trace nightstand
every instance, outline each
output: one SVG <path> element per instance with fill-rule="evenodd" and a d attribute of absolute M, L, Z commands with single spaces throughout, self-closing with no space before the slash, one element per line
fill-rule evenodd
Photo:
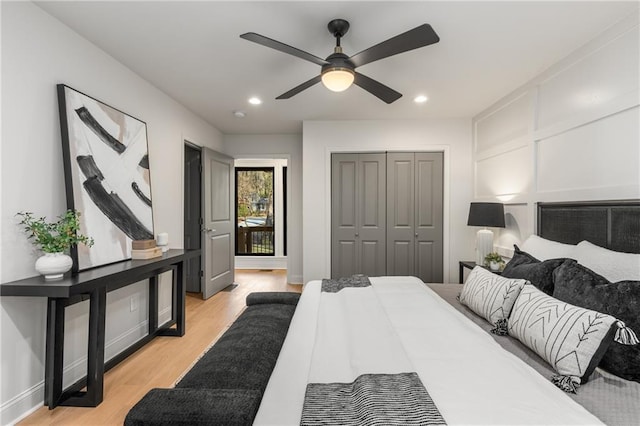
<path fill-rule="evenodd" d="M 459 261 L 459 284 L 463 284 L 464 280 L 464 268 L 471 270 L 477 265 L 475 261 Z M 491 271 L 490 268 L 486 267 L 487 266 L 482 266 L 483 268 L 488 270 L 498 275 L 501 275 L 502 271 Z"/>

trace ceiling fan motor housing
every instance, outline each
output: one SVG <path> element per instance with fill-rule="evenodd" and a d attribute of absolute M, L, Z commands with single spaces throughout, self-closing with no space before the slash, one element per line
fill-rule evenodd
<path fill-rule="evenodd" d="M 355 67 L 351 61 L 349 61 L 349 57 L 343 53 L 333 53 L 326 58 L 327 64 L 323 65 L 321 69 L 321 74 L 325 74 L 327 72 L 338 70 L 343 70 L 354 74 Z"/>
<path fill-rule="evenodd" d="M 323 65 L 321 71 L 321 80 L 325 87 L 334 92 L 341 92 L 350 87 L 355 80 L 356 73 L 354 72 L 355 67 L 345 54 L 339 51 L 339 47 L 337 47 L 335 53 L 326 58 L 327 64 Z"/>

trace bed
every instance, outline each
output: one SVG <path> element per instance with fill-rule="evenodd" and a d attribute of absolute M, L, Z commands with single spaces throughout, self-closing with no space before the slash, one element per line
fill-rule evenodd
<path fill-rule="evenodd" d="M 426 284 L 414 277 L 356 277 L 343 281 L 312 281 L 306 285 L 254 422 L 259 425 L 312 424 L 575 424 L 635 425 L 640 423 L 640 382 L 619 377 L 597 367 L 573 393 L 565 392 L 550 380 L 556 371 L 535 352 L 514 337 L 488 333 L 498 328 L 457 300 L 464 286 L 457 284 Z M 573 258 L 583 256 L 579 250 L 594 250 L 600 260 L 606 248 L 640 254 L 640 202 L 617 203 L 543 204 L 538 205 L 538 235 L 523 247 L 534 251 L 540 264 L 581 268 Z M 624 258 L 631 275 L 640 272 L 634 258 Z M 610 330 L 619 327 L 616 337 L 624 339 L 624 325 L 614 321 Z M 523 282 L 520 288 L 536 291 L 530 283 Z M 599 247 L 581 243 L 584 238 L 597 243 Z M 606 270 L 608 265 L 596 264 L 593 268 Z M 382 414 L 372 408 L 374 404 L 383 407 Z M 517 298 L 513 310 L 522 309 Z M 517 249 L 516 257 L 527 253 Z M 627 273 L 616 269 L 612 275 Z M 638 278 L 629 285 L 639 285 Z"/>

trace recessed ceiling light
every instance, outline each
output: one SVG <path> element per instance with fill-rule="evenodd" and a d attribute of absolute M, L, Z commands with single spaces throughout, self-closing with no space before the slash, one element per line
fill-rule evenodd
<path fill-rule="evenodd" d="M 423 95 L 419 95 L 415 97 L 414 100 L 415 103 L 423 103 L 427 102 L 428 98 L 427 96 Z"/>
<path fill-rule="evenodd" d="M 252 97 L 248 99 L 248 102 L 253 105 L 260 105 L 262 103 L 261 99 L 260 99 L 256 97 Z"/>
<path fill-rule="evenodd" d="M 242 111 L 234 111 L 233 114 L 236 118 L 244 118 L 246 115 L 247 114 Z"/>

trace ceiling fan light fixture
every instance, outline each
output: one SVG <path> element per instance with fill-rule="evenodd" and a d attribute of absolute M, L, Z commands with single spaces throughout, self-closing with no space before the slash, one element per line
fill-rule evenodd
<path fill-rule="evenodd" d="M 321 73 L 277 97 L 275 99 L 288 99 L 322 81 L 323 85 L 330 90 L 337 92 L 346 91 L 353 83 L 389 105 L 400 98 L 402 94 L 369 77 L 354 71 L 361 66 L 405 52 L 424 47 L 439 42 L 440 38 L 429 24 L 423 24 L 403 33 L 379 43 L 352 56 L 344 54 L 341 45 L 341 39 L 347 32 L 349 28 L 349 22 L 344 19 L 333 19 L 328 23 L 327 28 L 336 41 L 334 52 L 324 59 L 283 43 L 253 32 L 240 34 L 241 38 L 251 41 L 321 66 Z"/>
<path fill-rule="evenodd" d="M 340 67 L 332 67 L 322 72 L 321 80 L 324 86 L 330 90 L 336 92 L 341 92 L 346 90 L 353 84 L 355 77 L 354 71 L 348 68 Z"/>

